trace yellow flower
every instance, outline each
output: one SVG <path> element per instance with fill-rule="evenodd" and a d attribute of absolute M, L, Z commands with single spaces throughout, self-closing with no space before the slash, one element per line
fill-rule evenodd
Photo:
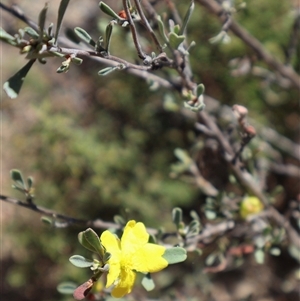
<path fill-rule="evenodd" d="M 169 264 L 162 256 L 165 252 L 165 247 L 156 244 L 148 243 L 149 236 L 143 223 L 140 222 L 136 223 L 133 219 L 126 224 L 121 240 L 107 230 L 103 232 L 100 238 L 102 244 L 111 255 L 110 259 L 108 260 L 109 268 L 107 279 L 106 287 L 113 285 L 115 286 L 112 291 L 112 296 L 118 298 L 130 293 L 134 284 L 136 276 L 136 272 L 147 273 L 157 272 L 165 268 Z"/>
<path fill-rule="evenodd" d="M 258 213 L 262 211 L 263 209 L 263 205 L 259 199 L 256 197 L 253 196 L 249 197 L 245 197 L 241 203 L 240 208 L 240 214 L 242 218 L 246 219 L 249 215 Z"/>

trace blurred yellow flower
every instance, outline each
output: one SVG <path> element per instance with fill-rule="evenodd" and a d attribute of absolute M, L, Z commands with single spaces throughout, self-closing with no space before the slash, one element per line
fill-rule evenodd
<path fill-rule="evenodd" d="M 112 291 L 112 296 L 118 298 L 122 297 L 131 292 L 133 286 L 136 278 L 136 272 L 149 273 L 157 272 L 167 267 L 168 263 L 162 256 L 165 252 L 166 248 L 162 246 L 150 243 L 148 244 L 149 236 L 143 223 L 139 222 L 137 224 L 134 220 L 130 220 L 127 224 L 124 230 L 121 240 L 120 240 L 113 234 L 107 230 L 103 232 L 100 238 L 102 244 L 111 255 L 110 259 L 108 260 L 109 268 L 107 279 L 106 287 L 113 285 L 115 286 Z"/>
<path fill-rule="evenodd" d="M 245 197 L 241 203 L 240 208 L 240 214 L 243 219 L 247 218 L 247 216 L 261 212 L 263 209 L 263 205 L 260 200 L 256 197 L 252 196 L 248 197 Z"/>

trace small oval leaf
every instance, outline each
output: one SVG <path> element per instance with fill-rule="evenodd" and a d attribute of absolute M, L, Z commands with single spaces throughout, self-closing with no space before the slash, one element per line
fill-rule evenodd
<path fill-rule="evenodd" d="M 57 291 L 62 294 L 73 294 L 77 286 L 74 282 L 62 282 L 64 283 L 60 283 L 57 287 Z"/>
<path fill-rule="evenodd" d="M 180 247 L 171 247 L 173 248 L 166 249 L 166 250 L 162 257 L 167 260 L 169 264 L 173 264 L 177 263 L 182 262 L 187 259 L 187 254 L 185 249 Z"/>
<path fill-rule="evenodd" d="M 26 188 L 25 181 L 24 183 L 23 177 L 20 171 L 16 169 L 14 169 L 10 171 L 11 179 L 17 184 L 24 188 Z"/>
<path fill-rule="evenodd" d="M 99 236 L 97 235 L 95 231 L 94 231 L 90 228 L 88 228 L 88 229 L 84 231 L 79 233 L 78 237 L 81 244 L 88 249 L 99 254 L 101 261 L 104 255 L 104 249 L 100 242 Z"/>
<path fill-rule="evenodd" d="M 182 221 L 182 209 L 177 207 L 172 210 L 172 217 L 173 223 L 177 226 L 175 227 L 179 228 Z"/>
<path fill-rule="evenodd" d="M 150 273 L 146 274 L 143 278 L 141 283 L 146 290 L 149 291 L 153 290 L 155 288 L 155 284 L 152 278 L 151 277 Z"/>
<path fill-rule="evenodd" d="M 70 257 L 69 260 L 73 265 L 80 268 L 84 268 L 91 267 L 93 264 L 93 260 L 86 259 L 85 257 L 78 255 L 74 255 Z"/>
<path fill-rule="evenodd" d="M 74 31 L 79 38 L 88 44 L 89 44 L 94 47 L 96 46 L 96 43 L 88 33 L 83 29 L 79 27 L 76 27 L 74 30 Z"/>
<path fill-rule="evenodd" d="M 119 20 L 123 20 L 120 16 L 111 9 L 108 5 L 101 1 L 100 0 L 99 7 L 104 13 L 105 13 L 110 16 Z"/>

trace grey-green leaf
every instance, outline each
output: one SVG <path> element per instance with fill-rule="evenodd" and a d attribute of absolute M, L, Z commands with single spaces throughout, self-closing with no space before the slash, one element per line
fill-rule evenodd
<path fill-rule="evenodd" d="M 101 1 L 100 0 L 99 7 L 103 12 L 112 17 L 119 20 L 123 20 L 118 14 L 113 11 L 113 9 L 111 9 L 108 5 Z"/>
<path fill-rule="evenodd" d="M 93 264 L 93 260 L 86 259 L 85 257 L 78 255 L 74 255 L 70 257 L 69 260 L 73 265 L 80 268 L 84 268 L 91 267 Z"/>
<path fill-rule="evenodd" d="M 24 188 L 26 188 L 26 184 L 25 183 L 22 175 L 20 171 L 15 169 L 14 169 L 10 171 L 10 175 L 12 180 L 18 185 Z"/>
<path fill-rule="evenodd" d="M 264 262 L 265 255 L 263 250 L 261 249 L 257 249 L 254 254 L 255 259 L 258 264 L 263 264 Z"/>
<path fill-rule="evenodd" d="M 29 27 L 25 27 L 24 30 L 24 32 L 30 36 L 31 38 L 35 39 L 39 39 L 39 35 L 33 28 Z"/>
<path fill-rule="evenodd" d="M 72 282 L 62 282 L 64 283 L 60 283 L 57 287 L 57 291 L 62 294 L 71 294 L 69 295 L 73 294 L 74 290 L 77 288 L 77 284 L 76 284 Z"/>
<path fill-rule="evenodd" d="M 143 278 L 141 283 L 146 290 L 149 291 L 153 290 L 155 288 L 155 284 L 152 278 L 151 279 L 151 274 L 149 273 L 147 274 L 146 274 Z"/>
<path fill-rule="evenodd" d="M 178 229 L 182 221 L 182 209 L 177 207 L 172 210 L 172 220 L 174 224 L 175 224 Z"/>
<path fill-rule="evenodd" d="M 162 37 L 163 38 L 165 43 L 169 43 L 169 40 L 167 36 L 166 36 L 164 24 L 162 21 L 162 20 L 160 16 L 157 16 L 157 20 L 158 24 L 159 32 Z"/>
<path fill-rule="evenodd" d="M 171 247 L 173 248 L 166 249 L 166 250 L 162 257 L 167 260 L 169 264 L 173 264 L 177 263 L 182 262 L 187 258 L 186 250 L 184 248 L 178 247 Z"/>
<path fill-rule="evenodd" d="M 185 40 L 185 36 L 183 35 L 177 35 L 176 33 L 172 32 L 170 32 L 169 37 L 169 42 L 171 46 L 173 49 L 177 49 L 181 43 Z"/>
<path fill-rule="evenodd" d="M 83 29 L 79 27 L 76 27 L 74 30 L 74 31 L 79 38 L 88 44 L 89 44 L 94 47 L 96 46 L 96 43 L 88 33 Z"/>
<path fill-rule="evenodd" d="M 13 99 L 17 97 L 20 91 L 23 84 L 25 78 L 30 69 L 35 61 L 35 59 L 32 59 L 21 69 L 6 82 L 4 83 L 3 88 L 7 94 L 11 99 Z"/>
<path fill-rule="evenodd" d="M 79 238 L 79 242 L 85 247 L 90 250 L 97 253 L 103 258 L 104 253 L 104 249 L 100 242 L 100 240 L 98 236 L 95 231 L 94 231 L 90 228 L 88 228 L 88 229 L 82 232 L 80 232 L 78 238 Z"/>
<path fill-rule="evenodd" d="M 58 12 L 58 17 L 57 22 L 55 35 L 54 38 L 56 44 L 57 42 L 57 40 L 60 29 L 65 12 L 68 6 L 70 0 L 61 0 Z"/>
<path fill-rule="evenodd" d="M 39 36 L 39 40 L 42 41 L 44 32 L 46 17 L 48 8 L 48 4 L 46 3 L 44 8 L 42 10 L 39 15 L 39 27 L 40 31 Z"/>
<path fill-rule="evenodd" d="M 191 0 L 189 7 L 184 18 L 180 32 L 180 34 L 183 34 L 185 32 L 187 25 L 194 10 L 195 5 L 194 4 L 194 0 Z"/>
<path fill-rule="evenodd" d="M 109 74 L 119 68 L 115 67 L 107 67 L 103 69 L 101 69 L 98 73 L 98 75 L 105 76 Z"/>
<path fill-rule="evenodd" d="M 199 84 L 197 87 L 197 89 L 196 94 L 198 98 L 200 96 L 204 93 L 205 89 L 205 88 L 203 84 Z"/>
<path fill-rule="evenodd" d="M 1 40 L 14 46 L 17 45 L 16 40 L 15 42 L 15 37 L 14 37 L 7 33 L 4 29 L 0 27 L 0 40 Z"/>
<path fill-rule="evenodd" d="M 109 22 L 109 23 L 106 28 L 106 37 L 105 35 L 106 41 L 105 45 L 106 49 L 106 52 L 109 53 L 109 48 L 112 34 L 113 28 L 113 22 Z"/>

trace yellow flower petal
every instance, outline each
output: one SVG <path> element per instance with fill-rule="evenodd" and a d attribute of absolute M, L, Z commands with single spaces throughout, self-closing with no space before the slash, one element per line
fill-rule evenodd
<path fill-rule="evenodd" d="M 145 273 L 147 272 L 154 273 L 152 272 L 157 272 L 163 269 L 168 266 L 168 261 L 161 256 L 165 253 L 165 247 L 159 245 L 148 243 L 138 250 L 134 256 L 134 258 L 132 264 L 132 269 L 136 270 L 136 271 Z"/>
<path fill-rule="evenodd" d="M 125 295 L 130 293 L 134 284 L 136 277 L 136 273 L 131 270 L 123 269 L 121 269 L 120 280 L 119 282 L 113 290 L 112 292 L 112 296 L 118 298 L 122 297 Z"/>
<path fill-rule="evenodd" d="M 103 232 L 100 239 L 107 252 L 111 253 L 111 257 L 108 261 L 110 266 L 108 274 L 106 288 L 113 284 L 116 286 L 113 289 L 112 294 L 114 297 L 119 298 L 131 292 L 136 276 L 136 271 L 145 273 L 150 272 L 156 272 L 161 270 L 167 266 L 168 262 L 162 256 L 166 250 L 165 247 L 154 244 L 148 243 L 149 236 L 143 223 L 136 223 L 133 219 L 127 223 L 120 242 L 113 234 L 108 231 Z"/>
<path fill-rule="evenodd" d="M 126 226 L 123 233 L 121 240 L 121 246 L 122 250 L 125 250 L 129 248 L 131 249 L 133 245 L 134 246 L 143 245 L 147 243 L 149 239 L 149 236 L 143 223 L 137 223 L 134 221 L 129 221 Z"/>
<path fill-rule="evenodd" d="M 100 238 L 102 244 L 105 248 L 107 252 L 111 253 L 111 257 L 108 262 L 110 267 L 109 266 L 109 271 L 107 276 L 107 280 L 106 287 L 108 287 L 112 285 L 119 277 L 121 269 L 121 256 L 120 243 L 119 239 L 117 239 L 115 235 L 114 235 L 110 232 L 106 230 L 102 234 Z"/>

